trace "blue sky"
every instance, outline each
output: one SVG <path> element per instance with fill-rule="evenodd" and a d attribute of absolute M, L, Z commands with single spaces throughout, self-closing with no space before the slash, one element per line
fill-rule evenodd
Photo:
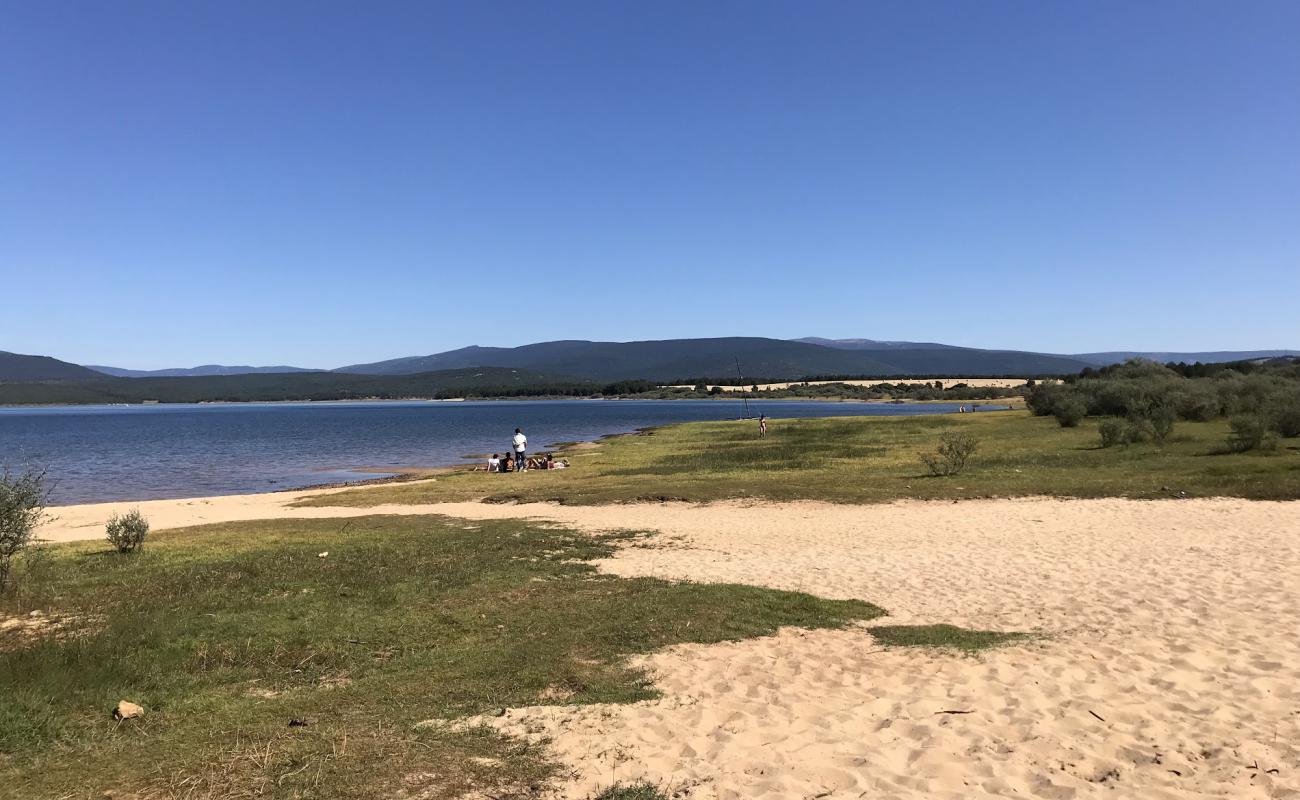
<path fill-rule="evenodd" d="M 723 335 L 867 337 L 1056 351 L 1300 347 L 1300 4 L 1293 2 L 828 2 L 594 3 L 64 2 L 0 3 L 0 272 L 5 284 L 0 349 L 148 369 L 211 362 L 328 366 L 477 345 L 512 345 L 557 338 L 636 339 Z"/>

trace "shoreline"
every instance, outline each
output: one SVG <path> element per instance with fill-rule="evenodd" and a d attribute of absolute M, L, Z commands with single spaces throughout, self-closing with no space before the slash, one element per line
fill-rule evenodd
<path fill-rule="evenodd" d="M 228 498 L 274 497 L 294 494 L 294 499 L 368 487 L 437 480 L 439 476 L 475 471 L 478 458 L 472 460 L 463 456 L 467 463 L 438 466 L 385 469 L 376 467 L 359 468 L 350 471 L 361 473 L 369 472 L 384 473 L 371 478 L 314 483 L 302 487 L 215 494 L 64 503 L 45 506 L 47 513 L 56 516 L 61 509 L 77 509 L 93 506 L 131 507 L 144 504 L 179 503 L 197 503 L 208 504 Z M 605 440 L 621 437 L 642 435 L 660 426 L 646 426 L 629 431 L 607 434 L 595 439 L 561 443 L 557 446 L 541 448 L 538 452 L 548 452 L 561 456 L 577 451 L 589 451 L 598 447 Z"/>
<path fill-rule="evenodd" d="M 438 465 L 386 467 L 372 465 L 360 467 L 316 467 L 321 471 L 333 469 L 355 473 L 377 473 L 375 477 L 339 480 L 326 480 L 292 488 L 257 489 L 219 494 L 211 494 L 140 498 L 121 500 L 114 499 L 59 503 L 47 507 L 54 508 L 95 504 L 114 504 L 168 501 L 200 500 L 221 497 L 313 491 L 324 489 L 350 489 L 389 484 L 412 482 L 447 474 L 472 471 L 478 462 L 486 458 L 486 453 L 460 456 L 458 462 Z M 647 431 L 675 424 L 690 424 L 683 421 L 647 426 L 602 435 L 594 439 L 557 443 L 539 448 L 538 453 L 550 452 L 559 457 L 572 451 L 589 449 L 606 440 L 624 436 L 642 435 Z M 775 400 L 771 402 L 841 402 L 882 405 L 962 405 L 951 401 L 853 400 L 828 400 L 816 398 L 800 398 L 791 400 Z M 1016 406 L 1000 403 L 996 406 L 986 403 L 981 413 L 1018 410 Z M 176 406 L 191 407 L 211 404 L 161 404 L 167 407 Z M 51 408 L 92 408 L 97 406 L 51 406 Z M 371 402 L 367 401 L 328 401 L 336 404 Z M 735 398 L 720 398 L 734 403 Z M 240 402 L 225 405 L 247 405 Z M 276 401 L 282 404 L 295 401 Z M 966 405 L 981 405 L 967 402 Z"/>
<path fill-rule="evenodd" d="M 442 403 L 552 402 L 681 402 L 685 401 L 738 402 L 743 398 L 749 402 L 838 403 L 856 403 L 872 405 L 993 404 L 1023 402 L 1023 397 L 991 398 L 975 400 L 949 400 L 945 399 L 919 400 L 909 398 L 889 399 L 868 399 L 845 397 L 752 397 L 743 392 L 723 392 L 722 395 L 703 395 L 696 397 L 600 397 L 544 396 L 530 397 L 392 398 L 317 400 L 262 400 L 230 401 L 99 403 L 48 403 L 0 404 L 0 412 L 9 409 L 153 408 L 233 407 L 271 405 L 302 405 L 306 406 Z"/>

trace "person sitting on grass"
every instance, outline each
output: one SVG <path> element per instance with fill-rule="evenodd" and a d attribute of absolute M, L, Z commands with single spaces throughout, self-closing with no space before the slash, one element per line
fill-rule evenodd
<path fill-rule="evenodd" d="M 554 459 L 553 454 L 549 453 L 546 456 L 545 464 L 544 468 L 549 470 L 554 469 L 564 469 L 569 466 L 568 461 L 563 459 L 559 460 Z"/>
<path fill-rule="evenodd" d="M 499 472 L 501 469 L 501 462 L 498 454 L 494 452 L 487 461 L 487 472 Z"/>

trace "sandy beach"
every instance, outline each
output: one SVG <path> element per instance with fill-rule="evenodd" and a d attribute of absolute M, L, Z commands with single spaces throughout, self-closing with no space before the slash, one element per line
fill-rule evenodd
<path fill-rule="evenodd" d="M 784 630 L 774 637 L 709 646 L 678 646 L 644 659 L 664 697 L 631 705 L 523 708 L 485 721 L 515 735 L 547 742 L 566 768 L 551 796 L 583 799 L 615 781 L 646 780 L 689 798 L 806 797 L 1300 797 L 1300 542 L 1300 504 L 1225 499 L 1161 501 L 1029 499 L 849 506 L 807 502 L 586 506 L 461 504 L 364 508 L 288 508 L 303 492 L 58 508 L 44 536 L 58 542 L 97 537 L 109 512 L 136 504 L 161 528 L 237 519 L 439 513 L 468 518 L 532 517 L 586 530 L 634 529 L 651 533 L 598 566 L 618 575 L 751 584 L 875 602 L 891 614 L 874 624 L 937 623 L 1037 635 L 1021 643 L 976 656 L 879 646 L 864 628 L 835 631 Z"/>
<path fill-rule="evenodd" d="M 942 378 L 893 378 L 799 381 L 769 383 L 757 384 L 759 391 L 782 390 L 797 385 L 822 385 L 834 383 L 855 386 L 873 386 L 883 384 L 904 385 L 932 384 L 940 380 L 946 388 L 961 384 L 976 388 L 1013 388 L 1022 386 L 1027 382 L 1024 378 L 946 377 Z M 753 385 L 737 386 L 724 385 L 717 388 L 727 392 L 753 392 Z M 669 388 L 693 388 L 693 386 L 678 384 Z M 711 391 L 716 385 L 707 385 L 706 388 Z"/>

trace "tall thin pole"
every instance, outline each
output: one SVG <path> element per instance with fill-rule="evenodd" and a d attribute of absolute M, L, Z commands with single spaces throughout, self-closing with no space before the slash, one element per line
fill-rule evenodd
<path fill-rule="evenodd" d="M 734 357 L 737 371 L 740 382 L 740 387 L 739 387 L 742 398 L 743 408 L 743 415 L 742 419 L 749 419 L 750 416 L 747 399 L 745 395 L 744 377 L 739 364 L 738 357 Z"/>

